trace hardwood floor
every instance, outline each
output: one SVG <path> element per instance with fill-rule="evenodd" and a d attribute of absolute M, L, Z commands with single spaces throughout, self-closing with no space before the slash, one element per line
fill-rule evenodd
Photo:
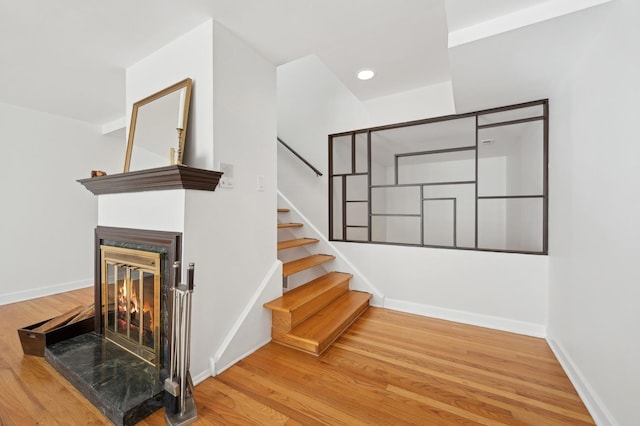
<path fill-rule="evenodd" d="M 370 309 L 319 358 L 272 343 L 267 345 L 215 378 L 209 378 L 195 388 L 200 425 L 236 424 L 297 425 L 341 424 L 346 425 L 441 425 L 445 424 L 524 425 L 575 425 L 594 424 L 574 389 L 544 340 L 374 308 Z M 88 425 L 109 424 L 108 420 L 49 366 L 42 357 L 23 356 L 16 329 L 56 315 L 75 305 L 89 303 L 93 296 L 92 290 L 87 289 L 0 307 L 0 425 Z M 161 409 L 140 423 L 144 425 L 161 425 L 165 423 Z"/>
<path fill-rule="evenodd" d="M 93 289 L 84 289 L 48 297 L 12 304 L 0 306 L 0 383 L 1 395 L 0 400 L 0 425 L 94 425 L 109 424 L 108 420 L 69 383 L 59 375 L 42 357 L 24 356 L 18 336 L 17 329 L 60 314 L 77 305 L 85 305 L 93 301 Z"/>

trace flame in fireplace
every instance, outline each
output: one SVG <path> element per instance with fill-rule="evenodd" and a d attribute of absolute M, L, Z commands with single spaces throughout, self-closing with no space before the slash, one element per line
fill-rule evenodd
<path fill-rule="evenodd" d="M 160 298 L 159 288 L 160 282 L 160 254 L 111 246 L 101 246 L 104 272 L 103 277 L 103 300 L 111 301 L 103 305 L 104 313 L 104 331 L 107 338 L 116 342 L 152 364 L 156 364 L 159 360 L 159 324 L 155 322 L 161 317 L 159 312 Z"/>
<path fill-rule="evenodd" d="M 153 306 L 148 299 L 144 299 L 144 305 L 141 306 L 137 292 L 137 288 L 138 280 L 124 279 L 118 284 L 117 301 L 117 331 L 126 335 L 128 327 L 130 335 L 134 334 L 134 340 L 137 339 L 138 334 L 142 332 L 142 340 L 144 344 L 150 345 L 154 338 L 154 317 Z"/>
<path fill-rule="evenodd" d="M 118 308 L 119 318 L 121 321 L 121 330 L 126 329 L 126 316 L 129 315 L 130 321 L 130 327 L 139 327 L 139 322 L 138 313 L 140 312 L 139 308 L 139 304 L 135 288 L 132 284 L 132 281 L 126 279 L 119 285 L 118 294 Z M 145 305 L 146 310 L 150 315 L 151 308 L 146 302 Z M 128 289 L 131 289 L 131 293 L 128 298 Z M 146 312 L 143 309 L 143 317 Z"/>

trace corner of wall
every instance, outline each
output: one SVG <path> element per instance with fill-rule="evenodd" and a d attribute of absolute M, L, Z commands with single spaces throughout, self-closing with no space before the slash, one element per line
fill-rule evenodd
<path fill-rule="evenodd" d="M 605 425 L 618 426 L 619 424 L 607 408 L 587 379 L 570 356 L 568 351 L 553 337 L 553 333 L 549 333 L 546 339 L 548 344 L 575 388 L 597 425 Z"/>
<path fill-rule="evenodd" d="M 216 352 L 209 362 L 210 369 L 209 374 L 215 376 L 266 344 L 270 341 L 271 326 L 270 313 L 263 307 L 264 303 L 281 295 L 282 262 L 276 260 L 248 302 L 240 315 Z M 257 339 L 255 338 L 256 330 L 259 330 L 261 337 Z"/>

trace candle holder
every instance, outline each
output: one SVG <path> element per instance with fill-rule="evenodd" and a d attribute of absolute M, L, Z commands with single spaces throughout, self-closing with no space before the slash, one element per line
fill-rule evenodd
<path fill-rule="evenodd" d="M 175 164 L 179 164 L 180 165 L 182 164 L 181 147 L 182 136 L 184 129 L 179 127 L 177 128 L 176 128 L 178 139 L 178 147 L 175 151 L 177 155 L 175 162 Z"/>

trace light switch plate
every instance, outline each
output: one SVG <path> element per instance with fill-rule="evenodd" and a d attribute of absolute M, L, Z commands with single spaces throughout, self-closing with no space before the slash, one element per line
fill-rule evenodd
<path fill-rule="evenodd" d="M 233 181 L 234 173 L 233 169 L 234 169 L 232 164 L 225 163 L 219 162 L 219 169 L 223 174 L 219 182 L 219 187 L 229 189 L 233 188 Z"/>

